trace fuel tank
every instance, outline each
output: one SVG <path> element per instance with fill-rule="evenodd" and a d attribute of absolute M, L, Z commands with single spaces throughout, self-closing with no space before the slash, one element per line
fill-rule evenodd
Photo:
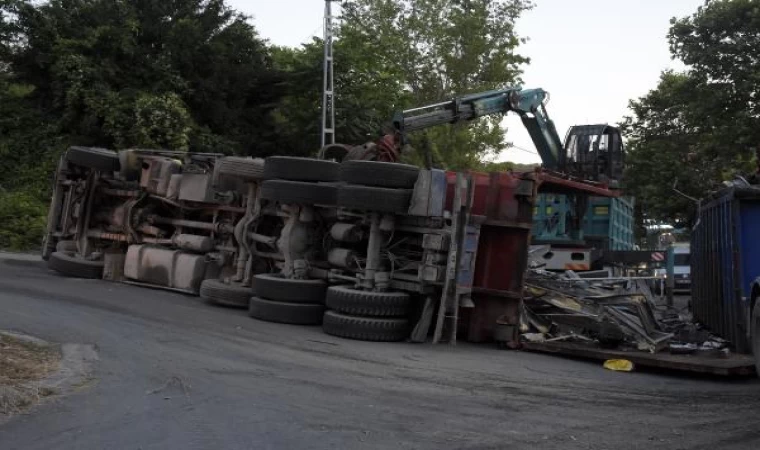
<path fill-rule="evenodd" d="M 124 265 L 124 276 L 128 279 L 159 286 L 197 293 L 206 273 L 206 261 L 204 256 L 190 253 L 147 245 L 131 245 L 128 249 Z"/>

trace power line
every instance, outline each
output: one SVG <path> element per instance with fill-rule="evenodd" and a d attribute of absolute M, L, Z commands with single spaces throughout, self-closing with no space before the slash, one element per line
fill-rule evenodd
<path fill-rule="evenodd" d="M 316 37 L 319 30 L 323 30 L 324 28 L 324 24 L 320 24 L 300 41 L 302 45 L 310 42 L 310 38 Z"/>
<path fill-rule="evenodd" d="M 536 155 L 538 155 L 538 152 L 536 151 L 527 149 L 519 146 L 513 145 L 512 145 L 507 149 L 511 149 L 513 148 L 524 152 L 529 153 Z"/>

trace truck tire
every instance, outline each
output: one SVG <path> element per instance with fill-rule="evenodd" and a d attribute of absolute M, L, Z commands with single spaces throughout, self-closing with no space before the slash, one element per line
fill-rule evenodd
<path fill-rule="evenodd" d="M 102 148 L 73 146 L 68 149 L 66 156 L 66 160 L 73 164 L 92 169 L 104 172 L 115 172 L 120 170 L 120 165 L 118 155 L 115 151 Z"/>
<path fill-rule="evenodd" d="M 344 161 L 340 166 L 340 180 L 350 184 L 379 187 L 408 189 L 413 188 L 418 177 L 419 169 L 418 167 L 411 165 L 396 163 L 355 160 Z"/>
<path fill-rule="evenodd" d="M 320 205 L 326 205 L 330 206 L 336 204 L 337 191 L 337 187 L 333 185 L 308 182 L 277 180 L 267 180 L 262 183 L 261 188 L 261 198 L 285 204 Z"/>
<path fill-rule="evenodd" d="M 270 322 L 304 325 L 317 325 L 322 322 L 323 314 L 325 309 L 323 305 L 291 303 L 273 301 L 250 296 L 249 311 L 249 315 L 254 318 Z"/>
<path fill-rule="evenodd" d="M 241 285 L 237 283 L 231 283 L 227 284 L 220 280 L 216 279 L 206 279 L 201 284 L 199 293 L 200 297 L 212 303 L 225 306 L 244 308 L 248 307 L 248 301 L 250 297 L 250 288 Z"/>
<path fill-rule="evenodd" d="M 252 292 L 254 296 L 264 299 L 287 303 L 310 304 L 315 304 L 324 305 L 327 284 L 324 280 L 312 279 L 305 280 L 295 279 L 288 279 L 279 275 L 271 274 L 259 274 L 254 276 Z"/>
<path fill-rule="evenodd" d="M 95 279 L 102 279 L 104 265 L 104 261 L 92 261 L 79 258 L 72 252 L 66 252 L 56 251 L 51 254 L 47 262 L 49 268 L 67 276 L 80 278 Z"/>
<path fill-rule="evenodd" d="M 346 185 L 338 188 L 337 201 L 338 206 L 346 208 L 367 211 L 373 211 L 391 213 L 405 214 L 408 210 L 410 204 L 412 191 L 404 189 L 392 189 L 376 187 L 370 187 L 354 185 Z"/>
<path fill-rule="evenodd" d="M 357 290 L 347 286 L 332 286 L 327 290 L 326 305 L 329 309 L 342 313 L 359 316 L 392 317 L 402 317 L 406 316 L 409 310 L 410 302 L 410 298 L 408 294 L 403 292 L 374 292 Z"/>
<path fill-rule="evenodd" d="M 759 378 L 760 376 L 760 299 L 756 299 L 752 312 L 751 319 L 751 344 L 755 362 L 756 373 Z"/>
<path fill-rule="evenodd" d="M 350 339 L 369 341 L 382 341 L 387 342 L 400 341 L 406 339 L 409 334 L 409 320 L 400 318 L 371 318 L 347 315 L 332 311 L 328 311 L 324 313 L 323 326 L 323 331 L 328 334 Z"/>
<path fill-rule="evenodd" d="M 216 172 L 217 176 L 227 176 L 249 181 L 258 181 L 264 179 L 264 169 L 265 161 L 260 158 L 255 159 L 251 158 L 235 157 L 224 157 L 216 161 Z"/>
<path fill-rule="evenodd" d="M 264 174 L 267 179 L 278 179 L 295 181 L 330 182 L 338 181 L 340 164 L 336 162 L 309 158 L 305 158 L 282 156 L 273 156 L 266 159 Z"/>

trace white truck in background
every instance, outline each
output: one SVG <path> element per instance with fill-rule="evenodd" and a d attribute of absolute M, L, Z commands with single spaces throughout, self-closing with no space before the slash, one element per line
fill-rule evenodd
<path fill-rule="evenodd" d="M 669 250 L 672 248 L 674 287 L 672 292 L 680 294 L 691 294 L 691 257 L 690 244 L 685 242 L 671 244 L 665 254 L 665 259 L 661 267 L 654 269 L 654 276 L 662 279 L 655 280 L 652 285 L 654 292 L 659 295 L 663 295 L 665 292 L 664 287 L 667 283 L 668 271 L 668 258 L 671 254 Z"/>
<path fill-rule="evenodd" d="M 691 290 L 691 260 L 690 243 L 672 243 L 674 262 L 673 260 L 674 293 L 684 294 L 682 293 L 690 294 Z"/>

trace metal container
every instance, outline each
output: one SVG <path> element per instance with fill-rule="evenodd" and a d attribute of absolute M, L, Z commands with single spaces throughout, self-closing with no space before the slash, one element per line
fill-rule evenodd
<path fill-rule="evenodd" d="M 504 337 L 503 325 L 519 323 L 519 312 L 528 260 L 534 207 L 539 192 L 555 194 L 569 193 L 602 196 L 615 194 L 608 189 L 560 177 L 541 171 L 525 173 L 485 173 L 469 172 L 473 182 L 473 198 L 470 223 L 479 225 L 467 229 L 468 237 L 465 241 L 463 261 L 474 261 L 472 273 L 461 273 L 462 279 L 457 281 L 457 290 L 470 292 L 474 308 L 463 307 L 460 311 L 459 331 L 468 341 L 477 342 Z M 457 175 L 453 172 L 447 172 L 446 209 L 451 212 Z"/>
<path fill-rule="evenodd" d="M 521 174 L 508 173 L 472 173 L 474 192 L 471 215 L 481 217 L 479 239 L 472 239 L 472 243 L 477 242 L 477 250 L 465 248 L 465 252 L 470 252 L 469 258 L 475 257 L 474 272 L 467 287 L 458 282 L 458 287 L 471 289 L 474 308 L 465 308 L 460 312 L 462 331 L 468 341 L 477 342 L 493 339 L 498 320 L 503 317 L 514 318 L 518 316 L 526 267 L 532 220 L 532 213 L 537 184 L 533 173 Z M 448 172 L 447 177 L 449 189 L 447 196 L 447 210 L 451 209 L 456 173 Z"/>
<path fill-rule="evenodd" d="M 540 194 L 537 199 L 534 211 L 533 236 L 539 241 L 543 240 L 552 242 L 565 241 L 572 244 L 576 239 L 581 240 L 601 250 L 633 250 L 635 244 L 633 225 L 634 205 L 634 197 L 619 197 L 615 198 L 601 197 L 589 197 L 586 213 L 583 218 L 582 235 L 575 236 L 567 234 L 569 227 L 566 223 L 570 207 L 566 195 Z"/>
<path fill-rule="evenodd" d="M 600 249 L 617 251 L 618 250 L 633 250 L 635 246 L 633 221 L 634 211 L 634 197 L 607 198 L 601 197 L 590 197 L 588 209 L 583 221 L 584 238 L 590 241 L 603 243 Z"/>
<path fill-rule="evenodd" d="M 691 250 L 692 304 L 694 318 L 714 332 L 731 341 L 737 352 L 750 353 L 749 329 L 751 282 L 760 275 L 760 240 L 757 235 L 760 222 L 760 190 L 744 188 L 728 188 L 702 202 L 697 222 L 692 233 Z"/>

